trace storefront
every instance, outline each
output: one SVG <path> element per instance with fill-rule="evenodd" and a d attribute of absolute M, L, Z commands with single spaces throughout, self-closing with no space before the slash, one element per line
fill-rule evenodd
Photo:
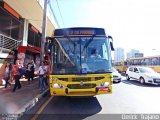
<path fill-rule="evenodd" d="M 35 71 L 36 70 L 37 70 L 40 65 L 40 47 L 36 47 L 24 46 L 19 46 L 18 48 L 18 52 L 17 59 L 20 60 L 20 63 L 25 66 L 29 63 L 30 60 L 34 60 L 36 67 Z"/>
<path fill-rule="evenodd" d="M 33 1 L 34 9 L 33 7 L 31 8 L 30 4 L 26 1 L 17 1 L 7 0 L 3 1 L 0 0 L 0 76 L 4 69 L 4 66 L 6 62 L 7 61 L 11 63 L 15 63 L 16 59 L 19 59 L 24 66 L 28 63 L 30 59 L 34 60 L 36 65 L 36 69 L 39 67 L 40 63 L 40 57 L 41 35 L 40 31 L 42 31 L 41 24 L 42 26 L 42 21 L 36 21 L 42 19 L 42 9 L 39 5 L 38 1 Z M 54 29 L 54 27 L 50 20 L 48 18 L 47 22 L 46 35 L 50 37 Z M 1 44 L 2 43 L 4 42 L 8 43 L 4 45 Z M 1 81 L 1 76 L 0 78 L 0 83 Z"/>

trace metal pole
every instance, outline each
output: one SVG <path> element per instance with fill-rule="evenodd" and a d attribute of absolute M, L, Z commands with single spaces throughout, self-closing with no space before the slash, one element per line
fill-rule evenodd
<path fill-rule="evenodd" d="M 41 57 L 40 61 L 43 62 L 44 60 L 44 54 L 45 56 L 44 48 L 46 40 L 46 26 L 47 12 L 47 4 L 49 0 L 44 0 L 44 6 L 43 17 L 42 30 L 41 44 L 41 48 L 40 59 Z"/>

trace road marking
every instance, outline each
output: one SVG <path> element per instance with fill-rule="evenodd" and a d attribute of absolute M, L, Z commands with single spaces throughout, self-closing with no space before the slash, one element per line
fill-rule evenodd
<path fill-rule="evenodd" d="M 41 114 L 44 109 L 52 99 L 53 97 L 52 95 L 39 109 L 31 119 L 32 120 L 36 120 L 40 114 Z"/>

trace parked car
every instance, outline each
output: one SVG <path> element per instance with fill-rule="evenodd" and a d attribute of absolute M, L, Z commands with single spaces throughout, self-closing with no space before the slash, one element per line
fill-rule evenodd
<path fill-rule="evenodd" d="M 117 82 L 117 83 L 121 82 L 122 77 L 120 73 L 114 68 L 112 68 L 113 80 L 113 82 Z"/>
<path fill-rule="evenodd" d="M 146 83 L 156 84 L 156 85 L 160 84 L 160 74 L 156 72 L 152 69 L 147 67 L 129 67 L 126 72 L 126 79 L 129 80 L 132 78 L 136 79 L 137 80 L 141 83 L 143 84 Z"/>

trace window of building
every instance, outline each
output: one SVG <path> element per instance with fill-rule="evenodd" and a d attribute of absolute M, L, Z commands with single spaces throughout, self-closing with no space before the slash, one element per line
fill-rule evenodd
<path fill-rule="evenodd" d="M 17 40 L 22 40 L 23 34 L 21 34 L 23 30 L 22 27 L 23 29 L 23 19 L 21 18 L 17 19 L 19 18 L 17 18 L 9 12 L 2 7 L 4 6 L 3 2 L 0 2 L 0 34 L 2 34 Z"/>
<path fill-rule="evenodd" d="M 29 24 L 28 35 L 28 45 L 39 47 L 41 46 L 41 35 L 39 31 L 37 29 L 36 31 L 36 27 L 35 29 L 31 24 Z"/>

